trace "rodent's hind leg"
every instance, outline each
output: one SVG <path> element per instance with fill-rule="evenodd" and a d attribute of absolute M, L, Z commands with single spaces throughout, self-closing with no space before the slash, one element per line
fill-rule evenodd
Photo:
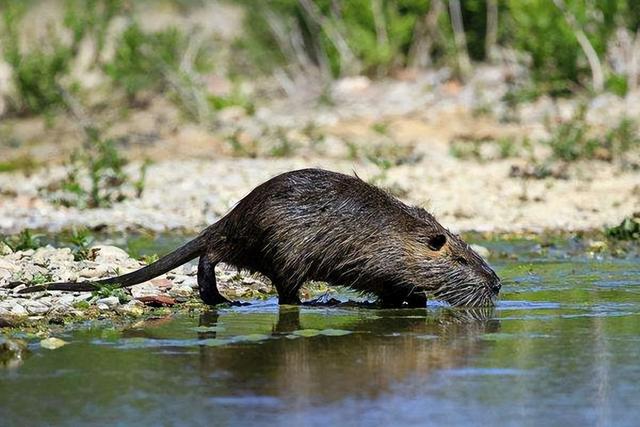
<path fill-rule="evenodd" d="M 291 282 L 283 279 L 277 278 L 272 278 L 271 280 L 277 291 L 279 299 L 278 301 L 280 305 L 300 305 L 301 301 L 299 297 L 298 292 L 300 285 Z"/>
<path fill-rule="evenodd" d="M 197 279 L 200 297 L 205 304 L 212 305 L 216 305 L 224 303 L 230 303 L 230 301 L 221 295 L 217 288 L 215 273 L 215 263 L 211 262 L 207 257 L 207 253 L 200 256 L 198 266 Z"/>

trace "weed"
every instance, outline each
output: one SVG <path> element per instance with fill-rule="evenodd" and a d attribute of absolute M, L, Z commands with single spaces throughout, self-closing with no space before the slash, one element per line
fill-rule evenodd
<path fill-rule="evenodd" d="M 78 229 L 74 227 L 69 234 L 65 240 L 72 246 L 71 250 L 75 260 L 77 261 L 86 260 L 89 254 L 89 248 L 95 239 L 93 235 L 91 235 L 90 231 L 84 228 Z"/>
<path fill-rule="evenodd" d="M 626 218 L 617 226 L 612 227 L 606 229 L 606 233 L 609 237 L 620 240 L 640 240 L 640 212 L 637 212 L 630 216 Z"/>
<path fill-rule="evenodd" d="M 32 173 L 39 165 L 39 162 L 30 156 L 21 156 L 5 161 L 0 161 L 0 173 L 4 172 L 8 172 L 21 171 L 28 175 Z"/>
<path fill-rule="evenodd" d="M 374 132 L 379 134 L 382 135 L 388 135 L 389 131 L 389 123 L 383 121 L 381 122 L 376 122 L 372 124 L 371 128 Z"/>
<path fill-rule="evenodd" d="M 3 241 L 13 252 L 22 251 L 33 249 L 36 249 L 42 246 L 42 235 L 38 234 L 34 234 L 30 229 L 24 229 L 17 235 L 4 239 Z"/>
<path fill-rule="evenodd" d="M 293 141 L 289 138 L 285 129 L 279 127 L 275 130 L 273 138 L 275 139 L 275 143 L 269 152 L 272 157 L 289 157 L 293 155 L 295 151 L 296 147 Z"/>
<path fill-rule="evenodd" d="M 127 293 L 124 288 L 120 288 L 118 284 L 114 284 L 110 285 L 101 285 L 99 289 L 92 292 L 92 296 L 96 299 L 99 299 L 111 297 L 117 297 L 121 304 L 128 302 L 131 298 Z"/>
<path fill-rule="evenodd" d="M 58 80 L 68 71 L 72 55 L 71 49 L 63 44 L 55 34 L 50 34 L 51 43 L 47 46 L 39 45 L 26 50 L 21 50 L 18 25 L 25 10 L 25 4 L 14 1 L 8 1 L 3 11 L 4 31 L 2 35 L 4 59 L 12 69 L 12 77 L 16 92 L 16 98 L 12 100 L 12 110 L 20 114 L 31 114 L 48 113 L 63 106 L 63 100 L 58 88 Z"/>
<path fill-rule="evenodd" d="M 79 310 L 86 310 L 90 308 L 92 306 L 91 305 L 88 301 L 84 300 L 82 300 L 73 303 L 73 307 Z"/>
<path fill-rule="evenodd" d="M 143 255 L 140 259 L 142 262 L 148 265 L 153 263 L 159 260 L 159 258 L 158 254 L 154 254 L 156 253 L 148 255 Z"/>
<path fill-rule="evenodd" d="M 624 118 L 617 124 L 603 133 L 589 125 L 586 121 L 586 107 L 580 106 L 571 119 L 550 130 L 551 136 L 547 142 L 551 148 L 553 158 L 565 161 L 573 161 L 585 159 L 593 159 L 609 161 L 622 158 L 624 154 L 633 148 L 640 147 L 640 136 L 636 122 L 628 118 Z"/>
<path fill-rule="evenodd" d="M 51 274 L 47 273 L 46 274 L 40 273 L 36 273 L 30 282 L 30 285 L 41 285 L 52 282 L 53 281 L 53 277 Z"/>

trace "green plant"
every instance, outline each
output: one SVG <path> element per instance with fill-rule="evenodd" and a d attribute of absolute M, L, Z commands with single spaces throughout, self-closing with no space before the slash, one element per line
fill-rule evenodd
<path fill-rule="evenodd" d="M 19 251 L 23 251 L 32 249 L 36 249 L 42 246 L 42 234 L 35 234 L 29 229 L 24 229 L 17 235 L 3 239 L 3 243 L 4 243 L 11 248 L 13 252 Z"/>
<path fill-rule="evenodd" d="M 270 148 L 270 155 L 273 157 L 289 157 L 293 155 L 296 148 L 296 144 L 289 138 L 285 129 L 278 127 L 275 131 L 272 137 L 275 141 L 274 145 Z"/>
<path fill-rule="evenodd" d="M 36 273 L 30 282 L 30 285 L 40 285 L 52 282 L 53 281 L 53 277 L 51 274 L 47 273 L 46 274 L 40 273 Z"/>
<path fill-rule="evenodd" d="M 381 135 L 387 135 L 389 131 L 389 123 L 383 121 L 381 122 L 376 122 L 372 124 L 371 129 L 375 132 Z"/>
<path fill-rule="evenodd" d="M 27 6 L 24 2 L 12 1 L 7 1 L 4 5 L 2 14 L 3 18 L 4 30 L 1 36 L 3 47 L 3 57 L 12 70 L 12 77 L 16 92 L 16 96 L 12 103 L 12 110 L 21 114 L 36 114 L 50 112 L 63 105 L 63 100 L 58 88 L 58 81 L 68 70 L 72 55 L 71 49 L 63 44 L 56 34 L 50 33 L 50 44 L 32 46 L 27 49 L 21 49 L 19 25 Z"/>
<path fill-rule="evenodd" d="M 636 122 L 628 118 L 624 118 L 614 126 L 604 131 L 595 129 L 585 121 L 586 109 L 583 105 L 577 111 L 570 120 L 562 123 L 551 129 L 551 136 L 547 142 L 552 150 L 552 156 L 556 159 L 566 161 L 573 161 L 583 159 L 596 159 L 609 161 L 620 158 L 631 149 L 640 146 L 640 134 Z"/>
<path fill-rule="evenodd" d="M 65 11 L 63 20 L 64 26 L 72 33 L 72 51 L 76 52 L 82 39 L 86 37 L 92 37 L 95 43 L 95 55 L 98 56 L 103 49 L 106 41 L 108 27 L 112 20 L 124 11 L 125 0 L 65 0 Z"/>
<path fill-rule="evenodd" d="M 88 229 L 82 228 L 79 229 L 74 227 L 71 231 L 65 240 L 73 247 L 71 248 L 73 256 L 76 261 L 86 260 L 89 254 L 89 248 L 95 239 Z"/>
<path fill-rule="evenodd" d="M 82 300 L 73 303 L 73 307 L 79 310 L 86 310 L 90 308 L 92 306 L 91 305 L 88 301 L 84 300 Z"/>
<path fill-rule="evenodd" d="M 148 162 L 143 163 L 136 180 L 123 169 L 129 163 L 118 151 L 114 140 L 102 137 L 100 132 L 95 126 L 85 127 L 86 138 L 84 149 L 74 152 L 69 163 L 67 177 L 59 185 L 61 192 L 52 192 L 50 187 L 47 191 L 54 201 L 65 206 L 75 206 L 81 208 L 91 208 L 106 207 L 132 196 L 140 197 L 144 189 L 146 173 Z"/>
<path fill-rule="evenodd" d="M 185 110 L 188 115 L 204 120 L 209 112 L 204 110 L 209 108 L 204 92 L 204 88 L 199 78 L 201 73 L 209 71 L 212 65 L 209 59 L 211 55 L 207 52 L 205 43 L 200 43 L 193 49 L 194 39 L 181 32 L 176 28 L 170 28 L 156 33 L 145 33 L 134 20 L 125 30 L 117 41 L 115 54 L 112 60 L 104 66 L 104 70 L 116 86 L 123 88 L 131 104 L 135 104 L 140 93 L 155 91 L 160 92 L 167 91 L 170 98 Z"/>
<path fill-rule="evenodd" d="M 120 303 L 125 303 L 131 299 L 123 287 L 122 289 L 118 284 L 113 284 L 111 285 L 101 285 L 99 289 L 92 292 L 92 296 L 96 299 L 99 299 L 111 297 L 117 297 Z"/>
<path fill-rule="evenodd" d="M 640 240 L 640 212 L 637 212 L 632 215 L 626 218 L 617 226 L 612 227 L 606 229 L 606 233 L 609 237 L 620 240 Z"/>
<path fill-rule="evenodd" d="M 143 255 L 140 259 L 142 262 L 148 265 L 153 263 L 159 260 L 159 258 L 158 254 L 154 254 L 156 253 L 148 255 Z"/>
<path fill-rule="evenodd" d="M 104 46 L 108 24 L 121 11 L 122 0 L 67 0 L 63 22 L 64 27 L 71 32 L 71 41 L 66 43 L 64 36 L 55 32 L 52 26 L 49 30 L 47 42 L 30 43 L 25 46 L 21 41 L 21 23 L 29 2 L 10 0 L 6 0 L 2 3 L 4 30 L 1 35 L 4 58 L 12 70 L 12 77 L 16 92 L 16 96 L 12 103 L 12 111 L 22 114 L 46 114 L 50 115 L 66 105 L 60 90 L 60 80 L 67 75 L 72 62 L 78 52 L 79 44 L 84 37 L 91 35 L 96 43 L 96 58 Z M 69 87 L 76 86 L 70 83 Z"/>

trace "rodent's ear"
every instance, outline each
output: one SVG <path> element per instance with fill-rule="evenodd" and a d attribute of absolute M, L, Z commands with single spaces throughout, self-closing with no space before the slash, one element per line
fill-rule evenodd
<path fill-rule="evenodd" d="M 438 234 L 431 236 L 428 241 L 427 244 L 429 248 L 435 251 L 439 251 L 445 244 L 447 240 L 446 236 L 443 234 Z"/>

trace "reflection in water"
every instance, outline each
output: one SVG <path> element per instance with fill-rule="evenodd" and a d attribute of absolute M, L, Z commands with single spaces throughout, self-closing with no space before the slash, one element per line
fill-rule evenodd
<path fill-rule="evenodd" d="M 342 327 L 352 333 L 344 336 L 318 336 L 310 338 L 295 337 L 292 332 L 306 329 L 305 314 L 299 307 L 282 306 L 273 320 L 272 338 L 256 345 L 217 347 L 199 346 L 199 370 L 204 379 L 216 371 L 234 372 L 229 388 L 243 394 L 239 386 L 251 384 L 251 393 L 280 396 L 303 404 L 310 399 L 317 403 L 342 399 L 346 396 L 374 396 L 388 391 L 392 385 L 414 378 L 427 376 L 435 370 L 460 366 L 466 363 L 469 357 L 492 345 L 491 341 L 479 340 L 482 333 L 495 332 L 499 329 L 499 321 L 490 320 L 491 310 L 443 310 L 436 314 L 422 310 L 377 310 L 375 316 L 356 317 L 347 315 Z M 213 310 L 200 315 L 199 326 L 209 330 L 198 334 L 200 339 L 223 339 L 228 336 L 224 330 L 218 331 L 213 327 L 224 325 L 229 315 L 222 311 Z"/>

